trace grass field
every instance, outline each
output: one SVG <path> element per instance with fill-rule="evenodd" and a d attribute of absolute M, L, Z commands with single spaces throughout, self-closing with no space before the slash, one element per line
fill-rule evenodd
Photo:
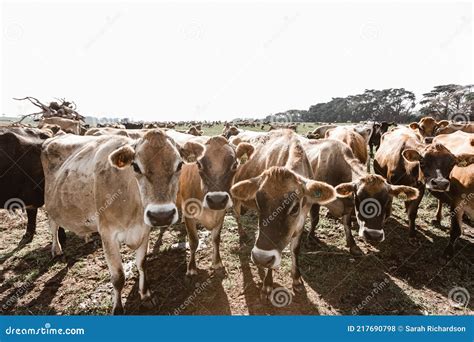
<path fill-rule="evenodd" d="M 417 243 L 408 243 L 407 216 L 400 201 L 395 200 L 393 213 L 386 227 L 386 241 L 372 245 L 356 237 L 357 231 L 353 231 L 357 243 L 365 254 L 355 258 L 347 252 L 341 221 L 326 217 L 326 209 L 321 210 L 321 218 L 317 232 L 320 241 L 316 244 L 305 243 L 302 249 L 301 267 L 306 291 L 294 295 L 291 289 L 289 250 L 284 252 L 281 268 L 274 274 L 275 287 L 283 287 L 291 291 L 291 303 L 280 308 L 260 299 L 260 291 L 262 272 L 250 262 L 250 252 L 254 241 L 243 242 L 239 240 L 236 223 L 231 213 L 227 215 L 222 233 L 221 254 L 227 273 L 224 277 L 211 271 L 211 257 L 212 245 L 206 230 L 200 229 L 201 246 L 197 254 L 199 274 L 193 283 L 185 279 L 187 251 L 185 247 L 186 234 L 184 225 L 180 224 L 164 229 L 152 230 L 147 266 L 151 288 L 160 300 L 157 308 L 141 308 L 138 292 L 138 273 L 134 264 L 134 255 L 126 247 L 122 247 L 124 267 L 127 276 L 123 297 L 127 314 L 160 314 L 164 315 L 185 314 L 271 314 L 311 314 L 315 315 L 362 314 L 418 315 L 423 314 L 473 315 L 474 305 L 472 300 L 465 306 L 457 306 L 450 302 L 450 293 L 458 287 L 464 288 L 468 294 L 474 294 L 474 228 L 465 224 L 463 236 L 458 241 L 454 258 L 447 262 L 441 256 L 449 237 L 449 219 L 446 207 L 441 225 L 432 225 L 431 220 L 435 217 L 436 201 L 429 195 L 424 196 L 417 219 L 418 231 Z M 39 214 L 37 233 L 32 242 L 25 246 L 18 246 L 26 225 L 26 217 L 0 209 L 0 311 L 10 314 L 109 314 L 111 310 L 111 284 L 99 237 L 87 243 L 69 232 L 64 258 L 52 260 L 50 255 L 51 239 L 48 232 L 47 215 L 42 209 Z M 256 230 L 257 220 L 254 212 L 248 212 L 243 218 L 244 227 L 252 238 Z M 302 127 L 301 132 L 306 133 L 311 127 Z M 222 127 L 216 127 L 214 133 L 221 132 Z"/>

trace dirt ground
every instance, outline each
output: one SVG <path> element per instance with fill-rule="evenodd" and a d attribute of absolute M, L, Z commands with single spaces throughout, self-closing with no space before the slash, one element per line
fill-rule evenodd
<path fill-rule="evenodd" d="M 317 244 L 306 244 L 302 249 L 301 267 L 306 290 L 296 295 L 291 291 L 290 260 L 289 251 L 284 252 L 281 268 L 274 274 L 275 287 L 284 287 L 290 303 L 281 307 L 260 299 L 260 289 L 263 273 L 249 261 L 253 240 L 246 243 L 239 241 L 235 220 L 230 213 L 226 216 L 221 245 L 222 258 L 227 272 L 225 276 L 214 274 L 210 268 L 212 245 L 206 230 L 200 230 L 201 244 L 197 257 L 199 273 L 196 279 L 189 281 L 185 280 L 186 259 L 189 254 L 185 247 L 186 235 L 184 226 L 180 224 L 164 229 L 153 229 L 151 238 L 147 266 L 151 288 L 160 300 L 157 308 L 141 307 L 138 292 L 138 273 L 134 264 L 134 254 L 123 246 L 123 260 L 127 277 L 123 297 L 126 314 L 192 315 L 201 314 L 230 315 L 277 315 L 281 314 L 328 315 L 350 314 L 429 315 L 473 315 L 474 303 L 472 299 L 464 306 L 451 303 L 449 293 L 458 286 L 466 289 L 468 294 L 474 294 L 474 228 L 464 225 L 464 234 L 458 241 L 455 257 L 447 262 L 441 257 L 448 240 L 449 228 L 447 207 L 441 226 L 434 226 L 431 222 L 435 215 L 436 203 L 432 197 L 424 196 L 417 221 L 419 231 L 417 244 L 408 243 L 407 218 L 399 200 L 394 201 L 394 210 L 386 228 L 386 240 L 378 245 L 371 245 L 356 237 L 356 241 L 365 254 L 360 257 L 352 257 L 344 246 L 344 233 L 340 221 L 327 218 L 324 209 L 317 233 L 320 240 Z M 112 288 L 99 237 L 95 237 L 88 243 L 69 232 L 63 259 L 52 260 L 50 254 L 51 241 L 47 226 L 47 214 L 40 210 L 36 237 L 26 246 L 17 245 L 25 231 L 26 217 L 0 209 L 0 309 L 3 314 L 67 315 L 110 314 Z M 253 238 L 257 223 L 255 213 L 249 212 L 243 218 L 244 227 Z"/>

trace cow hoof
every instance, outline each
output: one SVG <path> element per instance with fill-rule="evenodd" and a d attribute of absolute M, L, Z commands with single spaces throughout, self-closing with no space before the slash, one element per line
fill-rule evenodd
<path fill-rule="evenodd" d="M 34 233 L 30 233 L 28 232 L 26 233 L 25 233 L 19 243 L 19 245 L 25 245 L 29 243 L 33 240 Z"/>
<path fill-rule="evenodd" d="M 350 254 L 354 256 L 362 256 L 363 254 L 362 250 L 356 245 L 352 245 L 354 246 L 349 247 Z"/>
<path fill-rule="evenodd" d="M 122 306 L 118 306 L 113 308 L 112 313 L 114 315 L 122 315 L 124 314 L 124 310 Z"/>

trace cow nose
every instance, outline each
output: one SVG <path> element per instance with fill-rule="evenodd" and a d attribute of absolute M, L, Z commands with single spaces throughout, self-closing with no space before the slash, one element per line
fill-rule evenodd
<path fill-rule="evenodd" d="M 210 209 L 219 210 L 225 209 L 227 205 L 227 203 L 229 199 L 229 195 L 226 193 L 213 193 L 211 194 L 207 194 L 206 196 L 206 200 L 208 205 Z"/>
<path fill-rule="evenodd" d="M 430 180 L 431 186 L 432 189 L 445 191 L 449 188 L 450 182 L 450 181 L 444 178 L 434 178 Z"/>
<path fill-rule="evenodd" d="M 154 226 L 164 226 L 172 224 L 176 213 L 176 208 L 172 208 L 172 209 L 156 211 L 147 210 L 146 215 L 153 227 Z"/>
<path fill-rule="evenodd" d="M 367 229 L 367 228 L 363 230 L 363 237 L 367 240 L 378 242 L 379 242 L 383 241 L 385 237 L 384 235 L 384 231 L 380 229 Z"/>
<path fill-rule="evenodd" d="M 272 268 L 275 262 L 276 257 L 273 255 L 264 255 L 260 253 L 255 253 L 252 249 L 251 255 L 253 262 L 258 265 L 267 268 Z"/>
<path fill-rule="evenodd" d="M 425 137 L 424 140 L 425 143 L 428 144 L 432 143 L 433 139 L 433 137 Z"/>

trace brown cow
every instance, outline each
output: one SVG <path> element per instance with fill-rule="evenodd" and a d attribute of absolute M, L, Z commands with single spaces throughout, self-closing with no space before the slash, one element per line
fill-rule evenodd
<path fill-rule="evenodd" d="M 59 225 L 81 236 L 86 236 L 97 231 L 100 234 L 114 289 L 113 314 L 123 313 L 121 294 L 125 280 L 119 245 L 124 244 L 136 251 L 136 262 L 139 273 L 139 292 L 141 299 L 155 301 L 147 285 L 145 270 L 145 262 L 148 246 L 150 227 L 174 224 L 178 219 L 178 211 L 175 204 L 178 188 L 178 182 L 184 158 L 192 154 L 196 155 L 203 146 L 189 142 L 182 147 L 176 143 L 161 130 L 151 130 L 138 140 L 112 135 L 96 136 L 77 136 L 68 134 L 49 139 L 43 144 L 41 159 L 45 176 L 45 208 L 48 212 L 51 233 L 53 238 L 52 251 L 53 256 L 62 255 L 62 249 L 57 234 Z"/>
<path fill-rule="evenodd" d="M 195 163 L 184 166 L 180 177 L 177 201 L 177 207 L 181 207 L 187 231 L 191 253 L 187 268 L 187 275 L 191 276 L 197 274 L 195 255 L 198 245 L 198 238 L 196 224 L 199 223 L 212 232 L 213 253 L 212 264 L 213 269 L 218 270 L 223 269 L 219 251 L 220 235 L 226 210 L 232 206 L 232 200 L 229 193 L 235 174 L 240 166 L 239 159 L 245 155 L 249 158 L 254 150 L 251 144 L 241 143 L 236 147 L 228 143 L 227 139 L 221 136 L 217 136 L 209 139 L 204 145 L 204 150 L 200 157 Z"/>
<path fill-rule="evenodd" d="M 354 255 L 360 253 L 353 238 L 351 230 L 351 216 L 354 211 L 359 225 L 359 235 L 365 239 L 375 241 L 383 241 L 385 237 L 384 224 L 391 214 L 391 205 L 393 197 L 402 196 L 408 199 L 412 199 L 418 197 L 418 190 L 408 186 L 399 186 L 388 184 L 382 176 L 368 174 L 365 170 L 365 165 L 356 157 L 348 146 L 340 141 L 331 139 L 307 141 L 304 145 L 305 149 L 311 163 L 315 180 L 322 181 L 334 186 L 338 195 L 337 199 L 325 205 L 333 216 L 342 217 L 346 238 L 346 245 Z M 311 209 L 311 229 L 308 237 L 314 238 L 314 230 L 318 223 L 320 206 L 316 204 Z M 360 147 L 365 146 L 365 142 L 359 141 Z"/>
<path fill-rule="evenodd" d="M 415 163 L 419 166 L 427 187 L 434 196 L 443 203 L 447 203 L 450 207 L 451 219 L 450 240 L 444 252 L 445 256 L 452 257 L 454 253 L 454 245 L 457 239 L 461 235 L 462 219 L 464 212 L 471 218 L 474 218 L 474 199 L 472 195 L 474 191 L 474 151 L 474 141 L 471 134 L 460 132 L 439 136 L 435 138 L 431 144 L 423 148 L 413 149 L 404 149 L 403 154 L 404 158 L 409 162 Z M 446 145 L 454 147 L 452 151 L 446 147 Z"/>
<path fill-rule="evenodd" d="M 243 232 L 240 217 L 241 206 L 256 209 L 259 214 L 258 235 L 251 253 L 252 260 L 259 266 L 267 269 L 262 290 L 262 295 L 267 296 L 273 289 L 272 270 L 279 267 L 283 250 L 289 243 L 291 247 L 293 288 L 297 291 L 302 289 L 303 285 L 299 268 L 299 253 L 304 222 L 312 204 L 326 204 L 335 198 L 334 188 L 326 183 L 310 180 L 313 176 L 311 166 L 297 134 L 290 130 L 276 130 L 267 134 L 264 138 L 260 139 L 251 158 L 239 169 L 235 177 L 236 184 L 231 189 L 239 232 Z"/>
<path fill-rule="evenodd" d="M 366 139 L 362 135 L 357 132 L 351 127 L 340 126 L 335 128 L 327 130 L 325 137 L 328 138 L 338 140 L 343 142 L 349 146 L 355 156 L 361 163 L 366 164 L 368 159 L 368 148 Z"/>
<path fill-rule="evenodd" d="M 468 133 L 474 133 L 474 123 L 456 123 L 452 122 L 448 124 L 450 125 L 438 127 L 436 131 L 435 130 L 435 135 L 448 134 L 454 133 L 455 132 L 460 131 Z"/>
<path fill-rule="evenodd" d="M 418 123 L 416 122 L 409 124 L 409 128 L 413 130 L 420 141 L 426 143 L 430 143 L 435 135 L 437 130 L 441 128 L 449 125 L 449 121 L 445 120 L 437 121 L 431 117 L 422 117 Z"/>
<path fill-rule="evenodd" d="M 410 238 L 414 238 L 416 234 L 416 229 L 415 220 L 417 216 L 418 208 L 424 194 L 425 187 L 422 176 L 419 170 L 418 164 L 410 162 L 403 158 L 402 153 L 405 149 L 421 149 L 425 146 L 419 139 L 419 135 L 411 129 L 400 126 L 389 132 L 385 133 L 382 137 L 380 146 L 376 153 L 374 160 L 374 172 L 386 178 L 390 184 L 411 186 L 419 189 L 419 196 L 411 200 L 406 199 L 405 205 L 409 221 L 409 234 Z"/>

